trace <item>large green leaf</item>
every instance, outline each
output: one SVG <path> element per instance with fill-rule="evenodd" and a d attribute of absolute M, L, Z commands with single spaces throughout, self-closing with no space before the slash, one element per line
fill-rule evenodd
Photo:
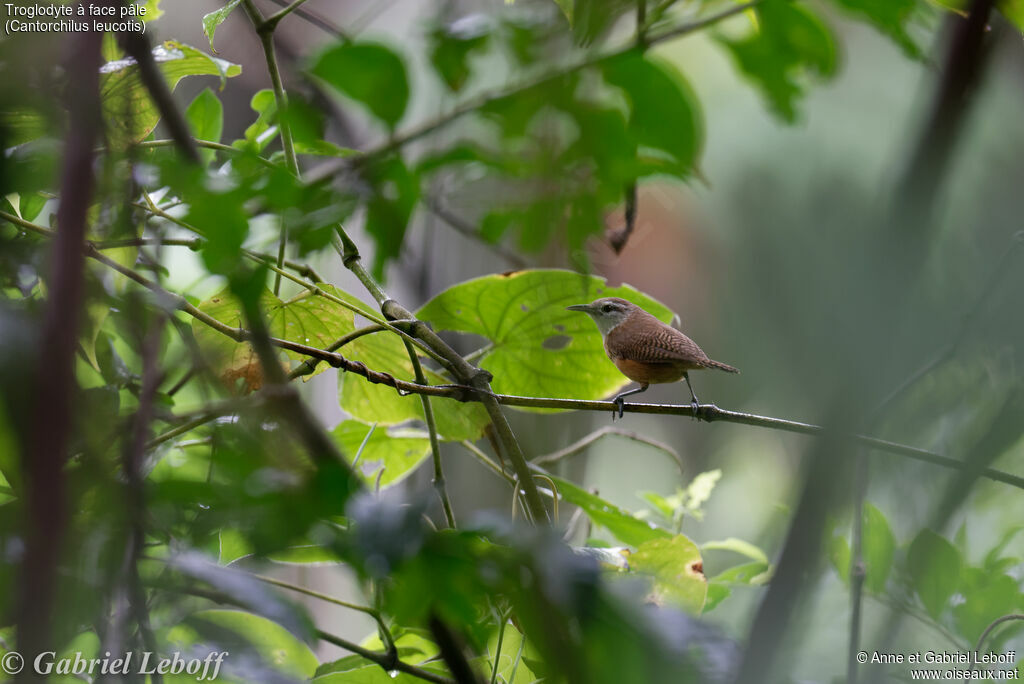
<path fill-rule="evenodd" d="M 367 423 L 377 423 L 381 426 L 393 425 L 411 420 L 424 421 L 420 396 L 401 396 L 392 388 L 382 384 L 369 383 L 363 377 L 350 373 L 340 373 L 339 378 L 340 404 L 342 409 L 358 420 Z M 347 357 L 362 362 L 370 369 L 387 373 L 399 379 L 414 381 L 415 377 L 412 365 L 403 342 L 391 332 L 384 332 L 358 338 L 341 350 Z M 489 419 L 483 407 L 477 402 L 462 403 L 452 399 L 431 398 L 439 435 L 443 440 L 478 439 Z M 424 368 L 429 384 L 444 384 L 452 381 Z"/>
<path fill-rule="evenodd" d="M 101 67 L 100 88 L 103 109 L 106 117 L 108 134 L 114 143 L 122 145 L 143 140 L 156 126 L 161 116 L 139 75 L 138 66 L 134 59 L 127 58 L 105 64 Z M 183 77 L 198 75 L 212 75 L 220 77 L 222 84 L 227 77 L 232 77 L 241 73 L 241 66 L 208 55 L 195 48 L 176 41 L 168 41 L 152 49 L 152 55 L 172 91 Z"/>
<path fill-rule="evenodd" d="M 757 7 L 758 27 L 750 36 L 739 40 L 722 39 L 722 43 L 730 50 L 740 70 L 761 89 L 773 111 L 788 122 L 796 119 L 795 99 L 802 94 L 799 78 L 810 72 L 829 77 L 836 71 L 835 47 L 831 32 L 821 20 L 804 7 L 785 0 L 766 0 Z"/>
<path fill-rule="evenodd" d="M 360 458 L 361 472 L 366 472 L 366 479 L 371 483 L 375 483 L 381 470 L 380 483 L 382 487 L 391 485 L 399 482 L 412 473 L 418 465 L 426 459 L 430 452 L 429 436 L 425 432 L 409 430 L 401 431 L 391 434 L 383 427 L 374 430 L 370 434 L 371 427 L 358 421 L 348 420 L 338 424 L 331 433 L 347 460 L 351 463 L 358 452 Z"/>
<path fill-rule="evenodd" d="M 669 322 L 674 315 L 667 307 L 627 285 L 613 288 L 607 286 L 604 279 L 563 270 L 534 270 L 487 276 L 457 284 L 433 298 L 418 313 L 419 317 L 430 322 L 435 328 L 483 335 L 493 346 L 480 365 L 494 374 L 493 388 L 496 392 L 532 396 L 586 399 L 596 399 L 613 393 L 629 382 L 606 357 L 600 333 L 587 315 L 565 310 L 568 305 L 586 303 L 600 297 L 617 296 L 634 302 L 663 321 Z"/>
<path fill-rule="evenodd" d="M 676 535 L 667 539 L 655 539 L 642 543 L 628 558 L 631 570 L 653 578 L 651 600 L 658 605 L 665 603 L 674 604 L 692 613 L 701 613 L 707 593 L 708 584 L 703 572 L 703 565 L 699 549 L 692 541 L 683 535 Z"/>
<path fill-rule="evenodd" d="M 322 79 L 336 90 L 361 103 L 376 117 L 393 129 L 404 114 L 409 96 L 408 79 L 403 59 L 391 49 L 381 44 L 366 42 L 350 42 L 346 41 L 326 50 L 315 59 L 310 72 Z"/>
<path fill-rule="evenodd" d="M 552 477 L 558 489 L 558 494 L 562 500 L 579 507 L 596 524 L 603 526 L 614 536 L 625 544 L 638 547 L 646 542 L 661 539 L 672 539 L 672 533 L 649 522 L 637 518 L 600 497 L 584 490 L 569 481 L 556 477 Z"/>
<path fill-rule="evenodd" d="M 925 529 L 918 534 L 910 545 L 907 556 L 907 563 L 913 587 L 930 615 L 937 620 L 942 615 L 949 600 L 959 585 L 962 562 L 960 554 L 951 543 L 931 530 Z"/>
<path fill-rule="evenodd" d="M 602 71 L 606 81 L 625 91 L 631 103 L 629 127 L 639 147 L 652 148 L 671 157 L 661 168 L 681 175 L 691 172 L 696 162 L 703 140 L 703 129 L 698 99 L 680 73 L 668 63 L 645 56 L 637 52 L 629 52 L 616 58 L 602 63 Z"/>
<path fill-rule="evenodd" d="M 283 302 L 265 287 L 260 298 L 260 307 L 272 336 L 310 346 L 323 349 L 344 335 L 354 330 L 354 320 L 352 311 L 328 299 L 310 294 Z M 237 342 L 197 320 L 193 320 L 193 329 L 197 342 L 211 357 L 220 378 L 231 387 L 241 379 L 249 389 L 256 389 L 262 385 L 262 370 L 250 344 Z M 232 328 L 247 327 L 239 301 L 226 290 L 199 304 L 200 310 Z M 307 357 L 297 352 L 285 351 L 289 358 L 303 362 Z M 327 364 L 318 364 L 315 374 L 327 369 Z"/>

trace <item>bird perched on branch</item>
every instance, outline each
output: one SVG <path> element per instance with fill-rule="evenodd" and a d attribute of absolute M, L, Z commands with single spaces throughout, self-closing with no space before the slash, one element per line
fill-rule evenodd
<path fill-rule="evenodd" d="M 618 406 L 618 416 L 622 417 L 625 396 L 646 391 L 650 384 L 675 382 L 684 378 L 691 393 L 691 404 L 695 416 L 700 405 L 689 380 L 688 371 L 711 368 L 738 374 L 738 369 L 711 359 L 689 337 L 662 322 L 632 302 L 616 297 L 599 298 L 592 303 L 569 306 L 568 310 L 584 312 L 592 318 L 603 336 L 605 352 L 621 373 L 633 381 L 640 383 L 641 387 L 618 394 L 612 401 Z"/>

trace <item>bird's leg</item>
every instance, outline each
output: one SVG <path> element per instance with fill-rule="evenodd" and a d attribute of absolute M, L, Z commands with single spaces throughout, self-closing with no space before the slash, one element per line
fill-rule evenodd
<path fill-rule="evenodd" d="M 624 398 L 630 395 L 644 392 L 648 389 L 649 385 L 648 383 L 644 383 L 638 388 L 618 394 L 612 401 L 618 406 L 618 416 L 621 420 L 623 416 L 624 406 Z M 615 415 L 615 411 L 613 410 L 612 416 L 614 421 Z"/>
<path fill-rule="evenodd" d="M 688 373 L 684 373 L 684 378 L 687 384 L 689 390 L 691 394 L 691 406 L 693 413 L 694 418 L 697 418 L 697 413 L 700 407 L 699 402 L 694 392 L 689 378 Z"/>

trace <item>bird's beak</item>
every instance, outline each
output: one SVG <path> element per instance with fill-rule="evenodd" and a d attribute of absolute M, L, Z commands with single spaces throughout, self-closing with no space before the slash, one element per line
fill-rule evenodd
<path fill-rule="evenodd" d="M 571 311 L 576 311 L 587 312 L 589 309 L 589 305 L 583 304 L 578 305 L 572 305 L 565 308 Z"/>

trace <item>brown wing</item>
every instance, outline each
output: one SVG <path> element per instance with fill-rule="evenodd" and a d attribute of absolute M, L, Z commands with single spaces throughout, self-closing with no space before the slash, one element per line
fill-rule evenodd
<path fill-rule="evenodd" d="M 695 342 L 682 333 L 662 323 L 657 319 L 643 311 L 643 317 L 628 320 L 608 333 L 605 345 L 610 357 L 645 363 L 667 363 L 691 365 L 695 367 L 704 367 L 710 360 Z"/>

